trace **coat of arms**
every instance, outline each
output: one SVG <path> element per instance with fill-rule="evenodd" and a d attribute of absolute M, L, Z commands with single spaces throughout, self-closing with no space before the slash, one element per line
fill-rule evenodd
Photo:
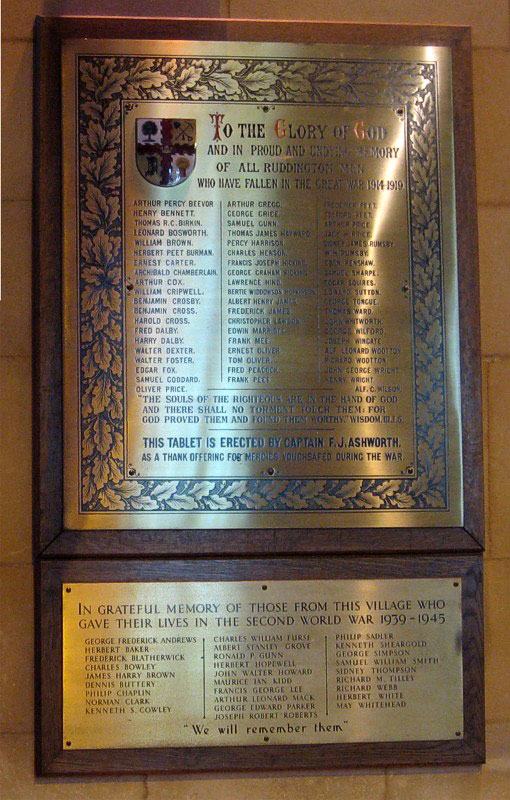
<path fill-rule="evenodd" d="M 138 169 L 143 178 L 153 185 L 164 187 L 171 187 L 183 183 L 190 175 L 194 169 L 196 158 L 195 146 L 196 136 L 196 119 L 177 119 L 143 118 L 136 120 L 136 161 Z"/>

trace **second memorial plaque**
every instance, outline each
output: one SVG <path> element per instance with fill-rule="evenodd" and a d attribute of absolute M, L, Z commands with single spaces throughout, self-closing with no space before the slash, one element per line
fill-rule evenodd
<path fill-rule="evenodd" d="M 168 583 L 65 584 L 62 588 L 63 614 L 63 748 L 70 749 L 180 746 L 189 747 L 245 745 L 451 740 L 463 736 L 461 579 L 412 579 L 385 580 Z"/>
<path fill-rule="evenodd" d="M 67 162 L 66 181 L 69 219 L 76 195 L 75 228 L 69 227 L 66 244 L 68 315 L 66 421 L 71 448 L 67 457 L 66 521 L 76 528 L 331 526 L 358 526 L 457 525 L 462 523 L 456 274 L 454 236 L 450 64 L 446 49 L 313 47 L 176 42 L 126 43 L 108 49 L 91 41 L 68 45 L 65 64 L 78 80 L 65 86 L 66 103 L 75 109 L 78 128 L 65 119 L 67 155 L 78 133 L 78 158 Z M 78 247 L 78 269 L 72 264 Z"/>

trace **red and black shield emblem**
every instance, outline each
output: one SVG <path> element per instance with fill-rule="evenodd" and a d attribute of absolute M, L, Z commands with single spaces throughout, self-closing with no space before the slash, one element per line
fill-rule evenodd
<path fill-rule="evenodd" d="M 172 187 L 183 183 L 190 175 L 194 169 L 196 158 L 196 119 L 176 119 L 142 118 L 136 120 L 136 161 L 138 170 L 144 179 L 154 185 L 164 187 Z"/>

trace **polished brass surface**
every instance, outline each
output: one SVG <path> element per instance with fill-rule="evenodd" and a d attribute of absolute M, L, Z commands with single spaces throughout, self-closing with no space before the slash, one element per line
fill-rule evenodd
<path fill-rule="evenodd" d="M 125 115 L 124 155 L 126 279 L 131 288 L 126 297 L 127 457 L 139 478 L 267 476 L 268 467 L 284 477 L 400 477 L 403 467 L 415 466 L 410 301 L 402 286 L 410 284 L 404 122 L 393 109 L 342 108 L 333 126 L 330 109 L 280 108 L 270 112 L 245 104 L 216 104 L 217 113 L 236 131 L 224 144 L 215 144 L 209 105 L 197 110 L 197 162 L 193 177 L 169 195 L 137 174 L 132 154 L 137 113 L 157 119 L 169 114 L 168 103 L 145 102 Z M 381 159 L 359 155 L 371 151 L 351 134 L 347 144 L 338 138 L 338 129 L 361 130 L 384 129 L 384 148 L 392 157 Z M 318 138 L 297 144 L 289 136 L 312 126 Z M 242 139 L 243 132 L 251 125 L 264 139 Z M 358 378 L 372 364 L 370 391 Z M 172 113 L 180 117 L 188 113 L 185 104 L 172 103 Z M 366 189 L 380 180 L 396 188 L 387 191 Z M 388 386 L 388 377 L 397 374 L 397 386 Z M 375 444 L 359 445 L 364 436 Z"/>
<path fill-rule="evenodd" d="M 69 44 L 64 60 L 65 222 L 66 405 L 66 525 L 79 528 L 457 525 L 462 522 L 458 347 L 450 65 L 447 51 L 441 48 L 340 47 L 234 43 L 89 42 Z M 75 117 L 79 122 L 79 159 L 75 156 Z M 83 88 L 75 95 L 75 71 Z"/>
<path fill-rule="evenodd" d="M 333 743 L 351 742 L 448 740 L 463 737 L 461 580 L 453 579 L 406 579 L 185 583 L 71 583 L 63 585 L 63 749 Z"/>

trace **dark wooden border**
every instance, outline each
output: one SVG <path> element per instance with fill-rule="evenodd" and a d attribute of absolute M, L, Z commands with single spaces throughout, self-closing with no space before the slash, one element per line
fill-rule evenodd
<path fill-rule="evenodd" d="M 37 580 L 43 609 L 38 658 L 39 708 L 40 728 L 38 735 L 37 770 L 40 775 L 182 772 L 207 772 L 223 770 L 322 769 L 392 765 L 444 765 L 481 763 L 484 759 L 481 555 L 461 555 L 448 557 L 315 557 L 235 559 L 71 561 L 43 561 L 39 567 Z M 324 745 L 297 745 L 253 747 L 164 748 L 63 751 L 62 746 L 62 624 L 61 587 L 63 582 L 184 581 L 205 581 L 352 578 L 396 578 L 419 578 L 462 577 L 464 700 L 465 735 L 462 740 Z"/>
<path fill-rule="evenodd" d="M 36 202 L 34 229 L 35 364 L 34 369 L 35 443 L 34 552 L 50 557 L 215 554 L 370 552 L 477 551 L 483 546 L 483 495 L 479 328 L 475 189 L 470 50 L 470 30 L 464 27 L 365 25 L 330 23 L 196 19 L 60 18 L 37 18 L 35 33 L 35 72 L 34 195 Z M 63 530 L 62 513 L 62 414 L 61 217 L 60 46 L 64 39 L 81 37 L 218 40 L 284 41 L 393 45 L 441 45 L 451 48 L 453 63 L 459 275 L 465 526 L 461 527 L 230 530 L 177 530 L 81 531 Z"/>

